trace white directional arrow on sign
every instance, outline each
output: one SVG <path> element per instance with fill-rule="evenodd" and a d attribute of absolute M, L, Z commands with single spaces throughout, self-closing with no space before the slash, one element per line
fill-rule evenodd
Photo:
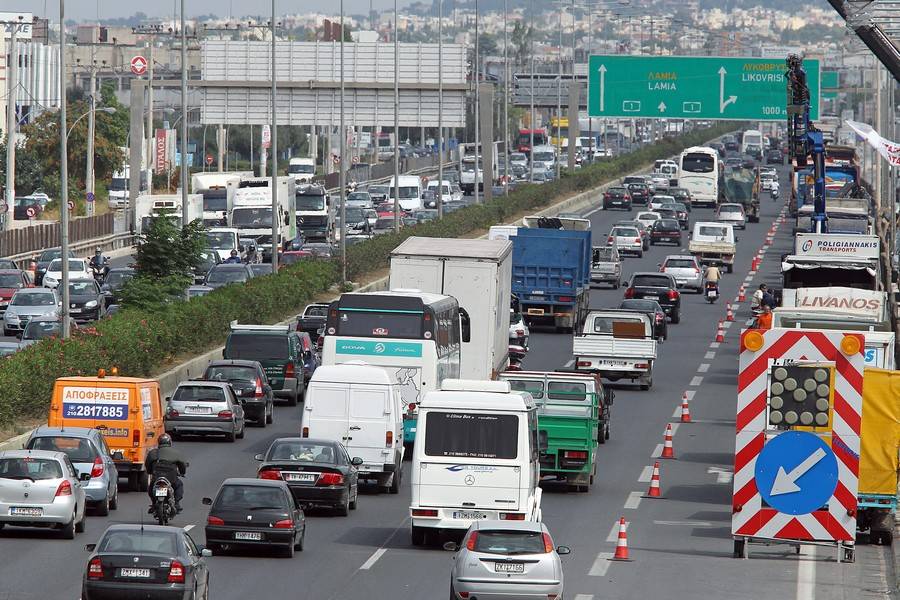
<path fill-rule="evenodd" d="M 666 111 L 666 106 L 664 102 L 660 102 L 659 106 L 658 104 L 658 109 L 661 113 Z"/>
<path fill-rule="evenodd" d="M 730 104 L 736 102 L 737 96 L 732 95 L 725 99 L 725 76 L 727 72 L 723 65 L 718 71 L 720 78 L 720 113 L 723 113 L 725 108 Z"/>
<path fill-rule="evenodd" d="M 817 448 L 813 453 L 787 474 L 782 466 L 778 471 L 770 492 L 770 496 L 778 495 L 797 492 L 801 489 L 795 482 L 817 464 L 820 460 L 826 456 L 826 451 L 822 448 Z"/>
<path fill-rule="evenodd" d="M 600 112 L 604 111 L 605 102 L 604 98 L 605 92 L 605 74 L 607 70 L 604 65 L 600 65 L 598 70 L 600 74 L 600 92 L 599 90 L 600 98 L 600 104 L 599 108 Z"/>

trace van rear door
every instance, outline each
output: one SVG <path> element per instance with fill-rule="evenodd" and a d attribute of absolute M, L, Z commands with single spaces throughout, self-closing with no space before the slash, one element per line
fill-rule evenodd
<path fill-rule="evenodd" d="M 519 499 L 522 471 L 519 467 L 490 464 L 464 463 L 453 464 L 422 461 L 419 468 L 419 502 L 420 506 L 439 507 L 458 507 L 462 509 L 474 508 L 516 511 L 520 510 Z"/>
<path fill-rule="evenodd" d="M 305 437 L 339 440 L 349 448 L 349 405 L 350 387 L 345 384 L 336 384 L 314 383 L 308 390 L 304 405 L 303 428 Z"/>
<path fill-rule="evenodd" d="M 387 458 L 386 434 L 390 430 L 393 438 L 392 420 L 393 416 L 391 390 L 389 386 L 352 385 L 350 389 L 349 406 L 349 435 L 346 444 L 351 456 L 363 458 L 362 471 L 375 470 L 382 471 Z"/>

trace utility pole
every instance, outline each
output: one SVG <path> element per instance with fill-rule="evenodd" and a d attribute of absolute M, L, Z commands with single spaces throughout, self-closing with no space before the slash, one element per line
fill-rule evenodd
<path fill-rule="evenodd" d="M 70 336 L 69 309 L 69 262 L 68 257 L 69 247 L 68 224 L 69 226 L 67 166 L 68 155 L 67 148 L 67 120 L 66 116 L 67 102 L 66 94 L 67 82 L 66 69 L 64 0 L 59 0 L 60 35 L 59 46 L 59 59 L 60 123 L 59 127 L 60 139 L 60 158 L 61 196 L 59 204 L 60 214 L 60 221 L 61 273 L 61 280 L 59 286 L 61 294 L 60 316 L 61 320 L 61 338 L 65 339 Z"/>
<path fill-rule="evenodd" d="M 399 28 L 399 15 L 398 0 L 394 0 L 394 27 L 393 29 L 394 41 L 394 156 L 394 231 L 399 233 L 399 175 L 400 171 L 399 162 L 399 145 L 400 141 L 399 130 Z"/>
<path fill-rule="evenodd" d="M 444 147 L 443 110 L 443 71 L 442 67 L 443 63 L 443 29 L 442 25 L 443 17 L 443 0 L 438 0 L 439 13 L 438 34 L 439 55 L 438 56 L 438 139 L 438 193 L 437 200 L 438 218 L 443 218 L 443 169 Z"/>
<path fill-rule="evenodd" d="M 150 149 L 152 146 L 151 142 L 154 138 L 153 119 L 153 85 L 152 87 L 154 69 L 153 48 L 154 44 L 152 38 L 148 40 L 148 55 L 147 59 L 148 63 L 147 90 L 147 119 L 146 124 L 147 150 L 146 148 L 148 167 L 150 160 Z M 152 175 L 148 182 L 147 194 L 152 196 Z M 135 197 L 130 201 L 134 204 Z"/>
<path fill-rule="evenodd" d="M 534 43 L 533 39 L 534 13 L 534 0 L 530 1 L 530 22 L 528 30 L 529 49 L 530 59 L 530 117 L 529 126 L 530 138 L 529 165 L 528 180 L 533 183 L 534 147 L 535 110 L 534 95 L 534 82 L 535 78 L 534 61 Z"/>
<path fill-rule="evenodd" d="M 10 30 L 9 59 L 6 64 L 7 88 L 8 92 L 7 109 L 7 125 L 5 129 L 7 145 L 6 168 L 6 213 L 0 216 L 0 232 L 8 227 L 7 223 L 13 218 L 15 195 L 15 146 L 17 119 L 16 109 L 18 64 L 17 55 L 17 35 L 23 23 L 21 21 L 21 15 L 18 22 L 0 22 L 0 25 L 8 25 Z"/>
<path fill-rule="evenodd" d="M 271 240 L 272 256 L 271 260 L 274 274 L 278 272 L 278 248 L 280 244 L 280 238 L 279 233 L 281 225 L 280 221 L 278 195 L 278 160 L 277 137 L 277 108 L 276 103 L 277 95 L 276 72 L 276 15 L 275 0 L 271 1 L 271 94 L 271 144 L 272 166 L 271 170 L 272 206 L 272 229 Z M 286 215 L 286 217 L 296 220 L 295 215 Z"/>
<path fill-rule="evenodd" d="M 560 180 L 562 142 L 561 135 L 561 90 L 563 74 L 562 53 L 563 42 L 562 27 L 562 18 L 563 8 L 562 3 L 559 4 L 558 25 L 558 79 L 557 84 L 556 133 L 556 146 L 557 154 L 555 162 L 556 180 Z"/>
<path fill-rule="evenodd" d="M 475 35 L 474 58 L 473 64 L 474 72 L 475 99 L 474 116 L 475 152 L 475 174 L 473 191 L 475 204 L 479 204 L 479 173 L 481 171 L 482 185 L 487 186 L 489 182 L 485 181 L 483 167 L 484 161 L 484 149 L 480 137 L 480 130 L 479 126 L 480 116 L 480 84 L 479 39 L 479 15 L 478 0 L 475 0 Z M 479 165 L 483 168 L 479 171 Z"/>
<path fill-rule="evenodd" d="M 180 5 L 181 73 L 181 106 L 182 110 L 181 137 L 181 172 L 182 227 L 186 227 L 189 223 L 188 206 L 188 175 L 189 171 L 187 147 L 188 118 L 187 81 L 186 35 L 185 24 L 185 0 L 180 0 Z"/>
<path fill-rule="evenodd" d="M 508 115 L 509 93 L 509 75 L 508 52 L 508 1 L 504 0 L 504 82 L 503 105 L 502 117 L 503 121 L 503 131 L 504 149 L 505 155 L 503 172 L 505 183 L 503 187 L 505 196 L 509 196 L 509 157 L 510 153 L 509 142 L 509 124 Z"/>
<path fill-rule="evenodd" d="M 95 199 L 94 194 L 95 189 L 94 172 L 94 152 L 96 93 L 96 69 L 94 64 L 90 65 L 89 92 L 89 106 L 86 159 L 86 164 L 85 187 L 87 215 L 94 216 Z"/>
<path fill-rule="evenodd" d="M 345 162 L 346 154 L 346 136 L 344 106 L 345 99 L 344 78 L 344 39 L 345 35 L 344 14 L 344 0 L 340 0 L 340 104 L 339 126 L 341 135 L 340 142 L 339 182 L 340 192 L 341 244 L 342 282 L 347 282 L 346 235 L 346 212 L 345 208 L 346 196 L 346 166 Z"/>

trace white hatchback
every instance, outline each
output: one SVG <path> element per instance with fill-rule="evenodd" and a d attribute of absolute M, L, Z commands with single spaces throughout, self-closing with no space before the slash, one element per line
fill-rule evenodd
<path fill-rule="evenodd" d="M 716 215 L 717 221 L 731 224 L 735 228 L 742 229 L 746 229 L 746 218 L 743 205 L 735 203 L 724 203 L 719 205 Z"/>
<path fill-rule="evenodd" d="M 614 246 L 619 250 L 620 254 L 631 253 L 639 257 L 643 257 L 643 242 L 640 231 L 636 227 L 620 226 L 614 226 L 610 232 L 607 241 L 607 246 Z"/>
<path fill-rule="evenodd" d="M 69 258 L 69 280 L 84 279 L 94 279 L 86 259 Z M 57 288 L 62 278 L 62 259 L 58 258 L 51 261 L 43 278 L 43 283 L 44 287 L 53 288 Z"/>

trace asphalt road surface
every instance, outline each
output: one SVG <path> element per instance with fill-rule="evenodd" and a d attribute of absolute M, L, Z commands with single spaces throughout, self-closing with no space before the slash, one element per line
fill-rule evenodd
<path fill-rule="evenodd" d="M 740 232 L 735 273 L 723 276 L 721 301 L 709 306 L 700 295 L 683 294 L 682 323 L 669 326 L 669 338 L 661 347 L 652 390 L 644 392 L 629 384 L 617 385 L 610 441 L 598 451 L 598 475 L 589 493 L 568 493 L 548 486 L 543 497 L 543 515 L 556 543 L 571 546 L 572 554 L 563 558 L 567 600 L 725 599 L 812 599 L 883 598 L 892 578 L 890 552 L 879 546 L 858 546 L 856 564 L 836 563 L 834 549 L 804 545 L 799 556 L 788 546 L 752 547 L 750 560 L 733 559 L 730 527 L 738 339 L 739 331 L 749 316 L 749 301 L 741 305 L 722 345 L 713 344 L 717 320 L 725 317 L 725 300 L 733 300 L 747 275 L 752 257 L 784 202 L 772 202 L 766 194 L 762 201 L 763 220 Z M 386 495 L 364 488 L 357 510 L 344 519 L 324 512 L 310 512 L 305 550 L 289 560 L 255 553 L 209 557 L 212 599 L 239 600 L 270 598 L 338 600 L 389 598 L 416 600 L 447 598 L 452 555 L 438 548 L 418 549 L 409 544 L 409 477 L 405 477 L 400 495 Z M 73 541 L 59 540 L 54 532 L 9 528 L 0 533 L 0 600 L 42 600 L 46 598 L 78 598 L 87 553 L 83 544 L 94 542 L 109 523 L 146 520 L 147 495 L 133 492 L 120 495 L 120 508 L 108 518 L 90 517 L 86 532 Z M 246 438 L 232 445 L 214 440 L 177 442 L 192 464 L 185 482 L 185 510 L 176 520 L 201 543 L 207 513 L 200 498 L 214 495 L 224 477 L 255 475 L 253 455 L 264 451 L 274 437 L 298 434 L 300 408 L 276 408 L 276 423 L 266 429 L 248 428 Z M 550 371 L 571 364 L 571 335 L 533 332 L 525 368 Z M 675 426 L 675 461 L 662 461 L 661 486 L 664 499 L 641 499 L 649 484 L 649 467 L 661 448 L 666 423 L 677 423 L 681 397 L 687 390 L 694 423 Z M 779 256 L 790 248 L 789 226 L 783 225 L 756 278 L 746 281 L 749 291 L 763 281 L 778 285 Z M 640 259 L 625 259 L 624 276 L 639 270 L 654 270 L 665 256 L 681 249 L 655 246 Z M 608 562 L 615 548 L 616 522 L 621 515 L 628 520 L 628 540 L 633 563 Z M 596 241 L 602 242 L 612 223 L 628 216 L 621 211 L 588 211 Z M 591 292 L 592 307 L 617 306 L 622 290 L 597 289 Z M 711 209 L 696 209 L 690 221 L 711 217 Z M 788 190 L 787 173 L 782 173 L 781 190 Z"/>

